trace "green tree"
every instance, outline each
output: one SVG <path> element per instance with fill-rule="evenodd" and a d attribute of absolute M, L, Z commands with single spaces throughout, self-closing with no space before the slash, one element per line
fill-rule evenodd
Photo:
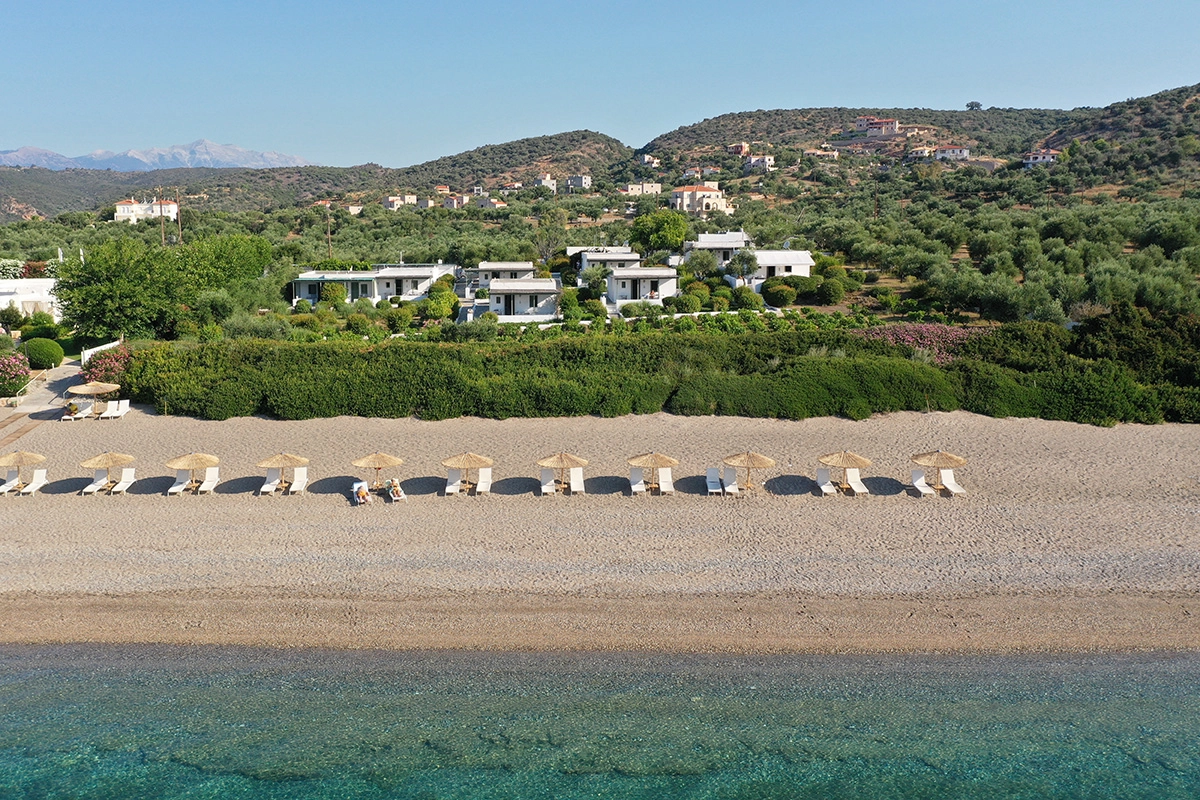
<path fill-rule="evenodd" d="M 688 233 L 688 220 L 686 216 L 673 211 L 662 209 L 635 219 L 630 232 L 630 243 L 642 253 L 658 250 L 679 250 Z"/>
<path fill-rule="evenodd" d="M 685 263 L 687 268 L 693 274 L 700 277 L 705 277 L 717 274 L 719 270 L 719 263 L 714 253 L 709 250 L 691 250 Z"/>
<path fill-rule="evenodd" d="M 556 207 L 542 213 L 539 224 L 534 236 L 534 245 L 541 260 L 546 264 L 561 249 L 565 246 L 567 239 L 567 232 L 566 228 L 567 216 L 565 211 Z"/>
<path fill-rule="evenodd" d="M 175 270 L 170 268 L 170 252 L 151 248 L 141 241 L 131 238 L 107 242 L 92 249 L 82 262 L 78 259 L 66 260 L 59 268 L 55 291 L 65 321 L 81 335 L 94 338 L 137 337 L 171 338 L 180 312 L 179 293 L 180 286 Z"/>
<path fill-rule="evenodd" d="M 336 282 L 326 282 L 321 286 L 320 295 L 320 301 L 334 305 L 345 302 L 347 295 L 347 291 L 344 284 Z"/>
<path fill-rule="evenodd" d="M 759 265 L 756 256 L 752 250 L 748 249 L 737 250 L 725 267 L 727 274 L 734 276 L 740 280 L 744 280 L 748 276 L 752 275 L 758 271 Z"/>

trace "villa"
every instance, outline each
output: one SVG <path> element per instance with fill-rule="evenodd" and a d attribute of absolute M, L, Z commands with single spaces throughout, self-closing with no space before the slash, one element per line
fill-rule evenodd
<path fill-rule="evenodd" d="M 673 189 L 670 204 L 671 209 L 694 215 L 705 215 L 710 212 L 721 212 L 729 215 L 734 213 L 735 208 L 728 203 L 723 193 L 717 186 L 715 181 L 700 185 L 688 185 Z"/>
<path fill-rule="evenodd" d="M 581 272 L 592 266 L 600 265 L 613 269 L 620 269 L 641 266 L 642 258 L 631 248 L 627 247 L 587 248 L 579 252 L 579 268 Z"/>
<path fill-rule="evenodd" d="M 1022 160 L 1024 167 L 1027 169 L 1037 166 L 1055 164 L 1062 151 L 1051 149 L 1040 149 L 1023 154 Z"/>
<path fill-rule="evenodd" d="M 56 322 L 61 321 L 61 314 L 53 291 L 56 282 L 54 278 L 13 278 L 9 279 L 0 279 L 0 310 L 11 305 L 27 316 L 37 312 L 50 313 Z"/>
<path fill-rule="evenodd" d="M 115 221 L 133 224 L 143 219 L 166 217 L 172 220 L 176 220 L 178 215 L 179 207 L 175 201 L 161 200 L 156 197 L 149 201 L 138 202 L 132 199 L 118 201 L 115 205 Z"/>
<path fill-rule="evenodd" d="M 319 301 L 322 287 L 329 283 L 341 283 L 346 289 L 346 301 L 352 302 L 363 298 L 375 302 L 398 296 L 405 301 L 417 301 L 425 298 L 432 283 L 446 275 L 455 275 L 458 269 L 457 265 L 437 263 L 433 264 L 374 264 L 371 270 L 349 271 L 312 270 L 301 273 L 291 284 L 293 306 L 300 298 L 315 304 Z"/>

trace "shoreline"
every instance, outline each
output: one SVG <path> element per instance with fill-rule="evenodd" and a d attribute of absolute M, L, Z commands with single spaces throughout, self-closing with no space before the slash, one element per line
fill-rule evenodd
<path fill-rule="evenodd" d="M 863 598 L 739 596 L 619 596 L 595 597 L 486 593 L 482 594 L 402 597 L 187 591 L 118 595 L 7 594 L 0 597 L 0 643 L 36 645 L 91 643 L 399 651 L 576 652 L 761 655 L 778 654 L 964 654 L 1097 653 L 1200 650 L 1200 595 L 1178 592 L 1153 594 L 920 596 Z"/>

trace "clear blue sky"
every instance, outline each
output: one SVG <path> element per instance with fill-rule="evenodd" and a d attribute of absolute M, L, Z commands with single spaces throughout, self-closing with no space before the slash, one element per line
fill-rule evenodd
<path fill-rule="evenodd" d="M 143 3 L 123 7 L 91 0 L 0 0 L 0 70 L 0 151 L 30 144 L 75 157 L 95 149 L 121 150 L 186 143 L 200 138 L 302 156 L 316 163 L 341 166 L 373 162 L 397 168 L 490 143 L 584 128 L 607 133 L 637 148 L 660 133 L 730 111 L 818 106 L 962 108 L 970 99 L 997 106 L 1064 108 L 1094 106 L 1200 82 L 1200 4 L 1195 0 L 1009 0 L 812 2 L 805 0 L 523 2 L 519 0 L 360 0 L 354 3 L 263 0 Z"/>

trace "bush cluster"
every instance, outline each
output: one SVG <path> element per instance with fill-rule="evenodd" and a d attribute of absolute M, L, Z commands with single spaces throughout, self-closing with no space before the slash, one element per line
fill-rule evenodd
<path fill-rule="evenodd" d="M 42 370 L 55 368 L 63 362 L 64 354 L 62 346 L 52 339 L 34 338 L 23 342 L 21 349 L 28 358 L 30 366 L 34 369 Z"/>

